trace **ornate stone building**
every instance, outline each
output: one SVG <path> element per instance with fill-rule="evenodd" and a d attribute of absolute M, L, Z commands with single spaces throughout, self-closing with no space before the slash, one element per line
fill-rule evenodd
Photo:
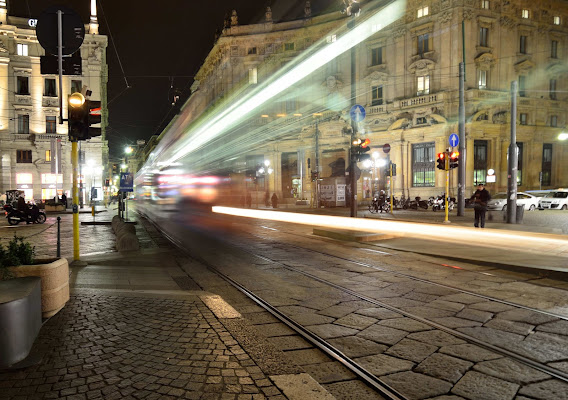
<path fill-rule="evenodd" d="M 317 167 L 323 184 L 344 176 L 351 144 L 349 109 L 354 102 L 365 107 L 366 117 L 359 125 L 359 137 L 370 138 L 375 163 L 359 165 L 363 173 L 358 182 L 359 200 L 369 199 L 374 190 L 388 188 L 383 165 L 387 157 L 397 166 L 393 184 L 394 195 L 426 197 L 444 192 L 445 172 L 436 169 L 436 154 L 449 147 L 448 136 L 458 130 L 459 62 L 465 60 L 466 158 L 466 196 L 477 182 L 487 182 L 491 192 L 507 190 L 507 154 L 510 138 L 510 86 L 513 79 L 519 82 L 519 94 L 517 115 L 518 175 L 519 190 L 544 189 L 568 186 L 568 146 L 558 135 L 566 131 L 568 104 L 568 2 L 561 0 L 514 1 L 504 0 L 408 0 L 402 17 L 386 27 L 371 24 L 369 16 L 381 10 L 371 2 L 362 2 L 362 13 L 355 19 L 356 25 L 367 24 L 373 33 L 355 48 L 353 63 L 350 51 L 346 51 L 262 105 L 252 117 L 229 126 L 222 140 L 213 140 L 200 157 L 192 156 L 192 166 L 209 170 L 218 169 L 244 174 L 257 184 L 251 190 L 277 192 L 282 199 L 293 196 L 313 199 L 316 189 L 311 178 Z M 158 151 L 165 151 L 174 140 L 187 133 L 191 121 L 203 121 L 220 110 L 230 109 L 248 94 L 268 87 L 301 61 L 312 48 L 332 48 L 338 39 L 349 32 L 347 24 L 352 17 L 340 12 L 314 16 L 307 1 L 304 16 L 291 21 L 275 22 L 268 8 L 264 22 L 241 26 L 235 10 L 197 75 L 192 95 L 178 116 L 164 132 Z M 457 195 L 457 168 L 450 173 L 451 194 Z M 355 102 L 351 95 L 351 68 L 355 70 Z M 388 155 L 381 150 L 385 144 L 391 145 Z"/>
<path fill-rule="evenodd" d="M 8 15 L 9 4 L 4 0 L 0 0 L 0 87 L 4 89 L 0 93 L 0 146 L 2 169 L 0 180 L 0 193 L 15 189 L 24 190 L 26 200 L 52 199 L 57 192 L 60 196 L 64 191 L 70 197 L 72 181 L 71 154 L 71 145 L 68 139 L 68 123 L 59 124 L 59 75 L 41 75 L 40 68 L 40 57 L 46 53 L 37 40 L 35 28 L 37 20 Z M 63 118 L 67 118 L 67 97 L 71 92 L 81 91 L 84 85 L 92 92 L 90 99 L 101 101 L 102 115 L 101 136 L 80 144 L 83 155 L 81 171 L 85 188 L 102 187 L 104 171 L 108 163 L 108 144 L 105 138 L 105 129 L 108 118 L 106 103 L 108 72 L 106 58 L 107 36 L 99 35 L 95 1 L 92 0 L 90 22 L 85 26 L 86 34 L 80 50 L 82 61 L 82 75 L 63 75 Z M 89 200 L 89 190 L 84 190 L 85 200 Z M 61 159 L 56 163 L 59 153 Z"/>

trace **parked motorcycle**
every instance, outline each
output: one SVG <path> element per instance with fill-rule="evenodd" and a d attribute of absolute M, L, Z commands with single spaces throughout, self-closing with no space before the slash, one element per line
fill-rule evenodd
<path fill-rule="evenodd" d="M 29 206 L 29 212 L 25 213 L 14 208 L 10 205 L 4 205 L 5 214 L 9 224 L 12 225 L 16 225 L 22 222 L 43 224 L 46 220 L 46 214 L 38 209 L 36 205 Z"/>
<path fill-rule="evenodd" d="M 370 205 L 369 206 L 369 211 L 372 213 L 386 212 L 386 213 L 390 212 L 390 203 L 387 201 L 383 201 L 381 205 L 379 198 L 375 197 L 374 197 Z"/>
<path fill-rule="evenodd" d="M 410 201 L 408 205 L 408 208 L 411 209 L 418 210 L 418 208 L 427 209 L 429 208 L 428 203 L 427 201 L 423 200 L 420 199 L 422 198 L 418 196 L 414 198 L 416 199 Z"/>
<path fill-rule="evenodd" d="M 444 195 L 440 195 L 434 200 L 434 204 L 432 206 L 432 210 L 435 211 L 441 210 L 445 210 L 445 197 Z M 454 209 L 455 205 L 455 197 L 454 199 L 453 197 L 448 199 L 448 210 L 451 211 Z"/>

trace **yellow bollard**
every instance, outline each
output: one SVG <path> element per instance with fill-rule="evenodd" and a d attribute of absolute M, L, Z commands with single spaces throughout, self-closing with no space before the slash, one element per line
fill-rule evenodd
<path fill-rule="evenodd" d="M 72 178 L 73 214 L 73 257 L 75 261 L 79 261 L 80 257 L 79 244 L 79 222 L 78 207 L 79 203 L 78 176 L 78 148 L 77 141 L 72 141 L 72 150 L 71 154 L 72 162 L 72 172 L 73 170 Z"/>
<path fill-rule="evenodd" d="M 96 206 L 92 205 L 92 211 L 91 212 L 92 216 L 95 216 L 95 207 Z"/>

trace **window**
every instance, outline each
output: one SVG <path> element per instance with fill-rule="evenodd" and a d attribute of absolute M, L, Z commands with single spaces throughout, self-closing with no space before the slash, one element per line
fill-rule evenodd
<path fill-rule="evenodd" d="M 557 115 L 552 115 L 550 118 L 550 125 L 551 127 L 555 127 L 559 126 L 557 124 L 558 119 Z"/>
<path fill-rule="evenodd" d="M 478 73 L 478 88 L 481 89 L 487 89 L 487 71 L 485 70 L 479 70 Z"/>
<path fill-rule="evenodd" d="M 379 65 L 383 64 L 382 54 L 383 52 L 383 48 L 381 47 L 377 47 L 379 48 L 373 48 L 371 52 L 372 52 L 371 56 L 371 65 Z"/>
<path fill-rule="evenodd" d="M 293 51 L 295 47 L 294 48 L 294 43 L 292 42 L 290 43 L 285 43 L 284 47 L 285 51 Z"/>
<path fill-rule="evenodd" d="M 80 80 L 72 80 L 71 83 L 71 93 L 81 92 L 82 90 L 82 81 Z"/>
<path fill-rule="evenodd" d="M 59 184 L 63 183 L 63 175 L 61 174 L 57 174 L 48 173 L 44 174 L 41 174 L 41 183 L 45 185 L 52 184 Z"/>
<path fill-rule="evenodd" d="M 427 143 L 412 144 L 412 174 L 413 180 L 412 185 L 415 187 L 435 187 L 435 146 L 434 142 L 429 142 Z"/>
<path fill-rule="evenodd" d="M 482 140 L 474 140 L 474 185 L 476 186 L 480 183 L 486 183 L 487 169 L 487 155 L 488 141 Z"/>
<path fill-rule="evenodd" d="M 556 79 L 550 79 L 549 88 L 550 99 L 555 100 L 557 99 L 557 91 L 556 93 L 557 87 L 557 83 Z"/>
<path fill-rule="evenodd" d="M 526 93 L 526 76 L 522 75 L 521 74 L 518 78 L 518 88 L 519 96 L 521 97 L 525 97 Z"/>
<path fill-rule="evenodd" d="M 17 76 L 17 94 L 22 95 L 28 95 L 30 94 L 29 89 L 29 78 L 24 76 Z"/>
<path fill-rule="evenodd" d="M 523 143 L 518 142 L 516 143 L 517 147 L 517 155 L 518 159 L 517 172 L 517 185 L 522 185 L 522 175 L 523 155 Z"/>
<path fill-rule="evenodd" d="M 553 21 L 554 25 L 560 25 L 560 16 L 554 16 Z"/>
<path fill-rule="evenodd" d="M 479 42 L 480 46 L 487 47 L 488 47 L 488 28 L 484 27 L 481 27 L 480 29 Z"/>
<path fill-rule="evenodd" d="M 257 48 L 255 47 L 250 47 L 247 52 L 249 55 L 253 55 L 257 54 Z"/>
<path fill-rule="evenodd" d="M 17 46 L 17 55 L 22 56 L 28 56 L 28 45 L 26 44 L 22 44 L 18 43 Z"/>
<path fill-rule="evenodd" d="M 419 18 L 427 16 L 429 13 L 429 7 L 427 6 L 426 6 L 419 8 L 417 11 L 417 18 Z"/>
<path fill-rule="evenodd" d="M 46 150 L 45 153 L 45 161 L 47 162 L 51 162 L 51 152 L 50 150 Z"/>
<path fill-rule="evenodd" d="M 481 0 L 481 8 L 484 9 L 490 9 L 490 4 L 489 0 Z"/>
<path fill-rule="evenodd" d="M 335 42 L 337 38 L 335 34 L 334 35 L 330 35 L 326 37 L 326 39 L 327 43 L 331 43 Z"/>
<path fill-rule="evenodd" d="M 521 35 L 520 38 L 520 43 L 519 52 L 522 54 L 526 54 L 527 52 L 527 36 Z"/>
<path fill-rule="evenodd" d="M 429 34 L 423 34 L 418 36 L 417 48 L 418 54 L 422 55 L 427 52 L 429 51 Z"/>
<path fill-rule="evenodd" d="M 17 163 L 32 163 L 32 151 L 30 150 L 17 150 Z"/>
<path fill-rule="evenodd" d="M 529 17 L 529 10 L 527 9 L 523 9 L 521 15 L 523 19 L 528 19 Z"/>
<path fill-rule="evenodd" d="M 372 101 L 371 105 L 373 106 L 382 105 L 383 103 L 383 86 L 381 85 L 379 86 L 373 86 L 371 91 L 372 93 Z"/>
<path fill-rule="evenodd" d="M 44 96 L 51 97 L 57 97 L 56 84 L 56 80 L 53 78 L 45 78 L 44 83 Z"/>
<path fill-rule="evenodd" d="M 249 84 L 256 84 L 258 83 L 257 68 L 250 68 L 249 71 Z"/>
<path fill-rule="evenodd" d="M 558 58 L 558 51 L 557 53 L 558 47 L 558 41 L 554 40 L 552 40 L 551 43 L 551 58 L 555 59 Z"/>
<path fill-rule="evenodd" d="M 543 148 L 541 174 L 541 184 L 544 186 L 551 186 L 552 157 L 552 144 L 544 143 Z"/>
<path fill-rule="evenodd" d="M 416 122 L 417 125 L 426 124 L 427 122 L 427 121 L 426 117 L 417 117 Z"/>
<path fill-rule="evenodd" d="M 56 133 L 56 117 L 54 116 L 46 116 L 46 133 Z"/>
<path fill-rule="evenodd" d="M 424 75 L 426 76 L 418 76 L 417 79 L 417 95 L 420 95 L 429 94 L 430 85 L 429 84 L 429 75 Z"/>
<path fill-rule="evenodd" d="M 18 133 L 23 134 L 28 134 L 29 132 L 29 115 L 18 115 Z"/>
<path fill-rule="evenodd" d="M 527 125 L 527 113 L 520 113 L 520 124 L 523 125 Z"/>

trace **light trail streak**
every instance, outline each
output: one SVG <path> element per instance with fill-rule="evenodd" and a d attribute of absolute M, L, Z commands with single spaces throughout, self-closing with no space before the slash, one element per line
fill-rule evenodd
<path fill-rule="evenodd" d="M 266 86 L 238 100 L 192 132 L 186 137 L 181 139 L 177 149 L 165 163 L 172 164 L 198 148 L 215 139 L 229 128 L 234 126 L 246 116 L 276 96 L 348 50 L 362 42 L 378 32 L 377 26 L 383 27 L 389 25 L 404 15 L 406 1 L 399 0 L 383 8 L 352 29 L 347 31 L 334 42 L 315 52 L 299 63 L 288 71 L 283 73 Z"/>
<path fill-rule="evenodd" d="M 421 223 L 343 217 L 337 216 L 315 215 L 287 212 L 255 210 L 215 206 L 212 209 L 215 213 L 307 225 L 313 225 L 336 229 L 345 229 L 377 233 L 399 234 L 402 236 L 456 243 L 465 243 L 480 246 L 496 248 L 506 251 L 512 249 L 527 252 L 536 252 L 565 258 L 568 253 L 568 240 L 557 235 L 549 234 L 538 234 L 522 232 L 501 231 L 454 226 L 443 226 Z"/>

